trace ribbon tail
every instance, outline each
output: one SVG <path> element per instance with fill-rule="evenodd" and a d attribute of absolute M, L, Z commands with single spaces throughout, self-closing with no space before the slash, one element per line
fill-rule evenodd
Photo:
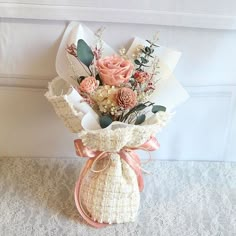
<path fill-rule="evenodd" d="M 144 188 L 144 183 L 142 171 L 141 166 L 141 162 L 139 157 L 138 154 L 137 154 L 134 152 L 132 152 L 132 156 L 133 156 L 135 162 L 139 164 L 138 165 L 135 169 L 136 170 L 134 170 L 137 176 L 139 188 L 140 192 L 142 192 Z"/>
<path fill-rule="evenodd" d="M 157 150 L 160 146 L 160 145 L 157 140 L 153 135 L 148 141 L 143 144 L 139 146 L 134 148 L 130 148 L 131 150 L 135 150 L 140 149 L 146 151 L 153 151 Z"/>
<path fill-rule="evenodd" d="M 135 173 L 137 177 L 138 187 L 139 185 L 139 191 L 142 192 L 144 187 L 144 183 L 142 173 L 140 160 L 137 154 L 133 151 L 129 152 L 125 151 L 122 151 L 120 154 L 122 159 L 132 168 Z"/>
<path fill-rule="evenodd" d="M 100 151 L 94 151 L 87 147 L 83 145 L 82 140 L 78 139 L 76 139 L 75 141 L 74 139 L 74 144 L 76 152 L 77 155 L 81 157 L 84 157 L 91 158 L 95 157 L 101 153 Z"/>
<path fill-rule="evenodd" d="M 76 206 L 78 210 L 78 211 L 84 220 L 90 225 L 96 228 L 102 228 L 108 225 L 109 224 L 103 223 L 101 223 L 93 221 L 85 212 L 82 206 L 82 204 L 80 200 L 80 194 L 81 184 L 83 179 L 87 172 L 90 168 L 92 166 L 93 160 L 91 160 L 89 159 L 84 167 L 81 172 L 78 180 L 75 187 L 74 197 Z"/>

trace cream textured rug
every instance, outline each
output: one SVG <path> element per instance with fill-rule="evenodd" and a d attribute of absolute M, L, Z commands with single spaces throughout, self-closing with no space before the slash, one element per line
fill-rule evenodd
<path fill-rule="evenodd" d="M 146 187 L 141 195 L 141 206 L 137 221 L 133 223 L 109 226 L 103 229 L 95 229 L 87 225 L 78 214 L 73 200 L 74 185 L 78 177 L 83 162 L 77 159 L 9 158 L 1 157 L 0 162 L 0 236 L 31 236 L 36 235 L 41 236 L 81 236 L 91 235 L 112 236 L 130 235 L 155 236 L 236 236 L 236 163 L 196 162 L 175 162 L 153 161 L 144 167 L 153 173 L 144 177 Z"/>

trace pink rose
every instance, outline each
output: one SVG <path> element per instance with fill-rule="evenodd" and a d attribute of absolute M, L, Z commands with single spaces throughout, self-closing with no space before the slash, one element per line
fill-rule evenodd
<path fill-rule="evenodd" d="M 134 67 L 132 63 L 130 61 L 118 56 L 111 56 L 103 58 L 97 61 L 97 68 L 99 72 L 100 77 L 104 84 L 118 86 L 123 83 L 128 82 L 131 76 Z"/>
<path fill-rule="evenodd" d="M 137 82 L 142 83 L 150 79 L 150 75 L 146 72 L 142 71 L 136 71 L 134 75 L 134 79 L 135 78 Z"/>
<path fill-rule="evenodd" d="M 131 108 L 135 106 L 137 102 L 137 96 L 135 92 L 132 89 L 124 87 L 120 89 L 117 94 L 116 98 L 117 104 L 121 107 L 122 107 L 126 109 Z"/>
<path fill-rule="evenodd" d="M 91 76 L 92 77 L 87 77 L 84 79 L 82 81 L 79 86 L 79 88 L 81 92 L 90 93 L 94 91 L 99 85 L 99 83 L 95 78 Z"/>

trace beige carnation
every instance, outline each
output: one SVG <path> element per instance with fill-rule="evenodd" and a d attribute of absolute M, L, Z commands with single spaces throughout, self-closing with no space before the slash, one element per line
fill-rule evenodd
<path fill-rule="evenodd" d="M 90 93 L 92 92 L 98 87 L 99 83 L 95 78 L 91 76 L 92 77 L 87 77 L 84 79 L 82 81 L 79 86 L 79 88 L 81 92 Z"/>

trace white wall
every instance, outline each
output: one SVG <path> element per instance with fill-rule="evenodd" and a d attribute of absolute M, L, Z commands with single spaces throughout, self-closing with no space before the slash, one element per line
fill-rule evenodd
<path fill-rule="evenodd" d="M 160 31 L 160 44 L 182 51 L 183 55 L 175 72 L 176 77 L 184 85 L 191 95 L 191 99 L 178 109 L 176 115 L 169 125 L 159 136 L 161 148 L 154 156 L 160 159 L 209 160 L 231 160 L 236 161 L 236 72 L 235 60 L 236 50 L 236 4 L 234 0 L 219 1 L 207 0 L 192 1 L 186 0 L 112 1 L 104 0 L 99 6 L 96 0 L 84 1 L 56 1 L 42 0 L 20 1 L 8 0 L 0 3 L 0 156 L 38 156 L 47 157 L 74 156 L 73 143 L 74 136 L 65 129 L 54 113 L 50 105 L 43 96 L 47 83 L 56 75 L 55 68 L 55 57 L 64 30 L 70 20 L 82 21 L 94 31 L 101 26 L 106 26 L 104 40 L 117 49 L 123 46 L 128 46 L 134 36 L 139 36 L 145 38 L 151 38 L 156 31 Z"/>

